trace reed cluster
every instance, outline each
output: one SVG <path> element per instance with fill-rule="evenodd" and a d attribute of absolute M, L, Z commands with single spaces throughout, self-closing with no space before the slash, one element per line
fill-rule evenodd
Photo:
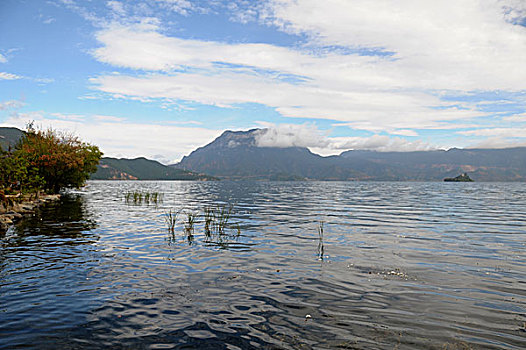
<path fill-rule="evenodd" d="M 231 219 L 233 211 L 233 205 L 227 205 L 205 206 L 202 211 L 202 215 L 199 211 L 185 210 L 184 218 L 180 222 L 183 228 L 184 235 L 188 240 L 189 244 L 192 244 L 194 240 L 194 235 L 197 227 L 203 228 L 206 243 L 212 243 L 223 244 L 231 238 L 241 236 L 241 230 L 240 223 L 232 224 Z M 184 209 L 176 210 L 172 209 L 164 214 L 164 216 L 169 233 L 173 235 L 177 221 L 178 216 Z M 229 233 L 226 229 L 230 228 L 236 233 Z"/>
<path fill-rule="evenodd" d="M 228 204 L 230 205 L 211 207 L 213 206 L 208 206 L 203 208 L 204 216 L 204 225 L 205 235 L 209 236 L 214 233 L 220 234 L 224 234 L 225 230 L 229 223 L 233 210 L 233 204 Z"/>
<path fill-rule="evenodd" d="M 163 202 L 164 194 L 159 192 L 154 192 L 144 191 L 146 192 L 138 191 L 134 191 L 132 192 L 126 192 L 124 196 L 126 204 L 130 204 L 139 205 L 144 204 L 148 205 L 152 204 L 157 205 Z"/>

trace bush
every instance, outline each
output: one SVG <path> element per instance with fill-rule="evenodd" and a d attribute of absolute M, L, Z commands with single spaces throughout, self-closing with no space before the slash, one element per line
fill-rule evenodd
<path fill-rule="evenodd" d="M 82 142 L 75 136 L 59 133 L 50 129 L 46 131 L 35 130 L 30 126 L 13 152 L 2 154 L 0 158 L 0 169 L 5 169 L 0 175 L 0 187 L 8 191 L 19 191 L 44 190 L 48 192 L 57 193 L 63 188 L 76 187 L 81 187 L 89 177 L 91 172 L 95 172 L 102 155 L 98 147 Z"/>

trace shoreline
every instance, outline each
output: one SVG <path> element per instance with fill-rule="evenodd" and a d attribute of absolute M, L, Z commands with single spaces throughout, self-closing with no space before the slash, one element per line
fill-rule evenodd
<path fill-rule="evenodd" d="M 8 198 L 12 198 L 18 200 L 10 205 L 4 202 L 0 202 L 0 233 L 5 233 L 12 225 L 29 215 L 34 214 L 37 209 L 43 204 L 59 200 L 62 196 L 59 194 L 42 194 L 33 198 L 33 195 L 27 195 L 19 197 L 12 196 Z"/>

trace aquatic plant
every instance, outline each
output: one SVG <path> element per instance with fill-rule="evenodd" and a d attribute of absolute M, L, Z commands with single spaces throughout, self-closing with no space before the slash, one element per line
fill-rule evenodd
<path fill-rule="evenodd" d="M 164 193 L 154 192 L 148 192 L 134 191 L 125 193 L 124 197 L 127 204 L 141 205 L 143 202 L 148 205 L 153 204 L 157 205 L 163 202 Z"/>
<path fill-rule="evenodd" d="M 324 241 L 323 243 L 324 237 L 324 223 L 323 221 L 319 221 L 318 226 L 318 243 L 317 252 L 318 260 L 323 260 L 324 252 Z"/>
<path fill-rule="evenodd" d="M 230 224 L 233 209 L 233 205 L 229 205 L 217 206 L 209 205 L 202 208 L 203 221 L 199 220 L 201 212 L 196 210 L 188 210 L 184 209 L 184 219 L 179 220 L 183 227 L 184 237 L 188 240 L 188 244 L 193 245 L 195 236 L 194 235 L 196 230 L 203 227 L 204 239 L 204 243 L 222 246 L 227 245 L 230 239 L 236 239 L 241 236 L 241 228 L 239 223 Z M 183 208 L 177 211 L 171 210 L 165 213 L 164 217 L 168 227 L 168 231 L 172 234 L 170 238 L 171 242 L 175 240 L 174 232 L 178 216 L 183 210 Z M 227 232 L 227 228 L 231 228 L 233 232 Z"/>
<path fill-rule="evenodd" d="M 185 231 L 188 233 L 193 233 L 194 231 L 194 226 L 196 222 L 198 217 L 198 213 L 192 212 L 186 212 Z"/>
<path fill-rule="evenodd" d="M 214 212 L 214 218 L 215 230 L 219 233 L 224 233 L 224 229 L 225 229 L 228 223 L 233 210 L 233 206 L 234 205 L 230 204 L 227 206 L 222 206 L 218 208 L 218 210 Z"/>
<path fill-rule="evenodd" d="M 210 229 L 214 222 L 215 213 L 214 209 L 210 206 L 206 206 L 203 210 L 204 216 L 204 232 L 207 237 L 210 237 L 211 233 L 211 229 Z"/>
<path fill-rule="evenodd" d="M 177 221 L 177 218 L 181 210 L 177 211 L 171 209 L 167 212 L 165 212 L 164 217 L 167 227 L 169 232 L 173 234 L 174 232 Z"/>

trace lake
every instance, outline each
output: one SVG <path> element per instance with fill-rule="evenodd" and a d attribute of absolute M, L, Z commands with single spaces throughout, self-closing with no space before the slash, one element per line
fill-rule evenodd
<path fill-rule="evenodd" d="M 304 182 L 197 182 L 91 181 L 83 190 L 69 192 L 60 202 L 48 205 L 0 237 L 0 348 L 151 349 L 189 348 L 212 349 L 522 349 L 526 348 L 526 183 Z M 205 231 L 203 208 L 225 208 L 233 204 L 232 215 L 224 228 Z M 124 194 L 134 191 L 164 193 L 162 204 L 126 202 Z M 173 233 L 168 228 L 165 214 L 182 210 Z M 193 228 L 184 226 L 188 213 L 198 215 Z"/>

